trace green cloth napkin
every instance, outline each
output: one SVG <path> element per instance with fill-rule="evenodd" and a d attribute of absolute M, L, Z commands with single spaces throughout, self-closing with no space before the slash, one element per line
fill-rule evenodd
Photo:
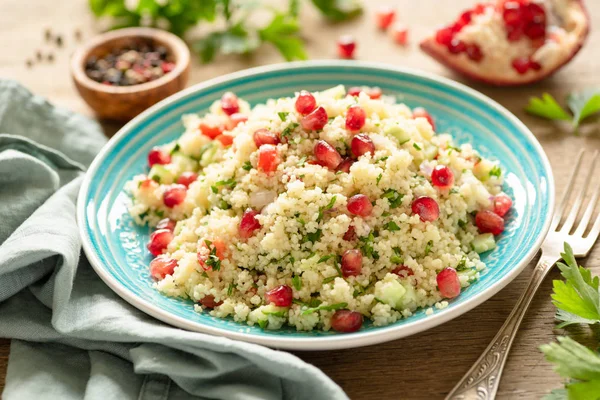
<path fill-rule="evenodd" d="M 84 169 L 106 141 L 97 123 L 84 117 L 55 107 L 14 82 L 0 80 L 0 337 L 13 338 L 3 399 L 152 399 L 346 399 L 344 392 L 318 369 L 289 354 L 260 346 L 173 328 L 149 317 L 119 298 L 99 279 L 82 253 L 76 222 L 76 200 Z"/>

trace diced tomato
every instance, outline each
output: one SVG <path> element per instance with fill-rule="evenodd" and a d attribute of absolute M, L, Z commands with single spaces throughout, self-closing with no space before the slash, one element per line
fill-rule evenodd
<path fill-rule="evenodd" d="M 221 134 L 214 139 L 218 141 L 225 147 L 231 146 L 233 143 L 234 137 L 226 134 Z"/>
<path fill-rule="evenodd" d="M 218 136 L 222 134 L 223 130 L 224 129 L 220 126 L 209 124 L 205 122 L 201 122 L 199 125 L 199 128 L 202 134 L 212 139 L 214 139 Z"/>

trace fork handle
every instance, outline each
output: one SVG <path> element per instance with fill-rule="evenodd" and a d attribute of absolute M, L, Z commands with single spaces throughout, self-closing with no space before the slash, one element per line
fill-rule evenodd
<path fill-rule="evenodd" d="M 528 286 L 517 302 L 509 316 L 500 330 L 487 348 L 476 362 L 451 391 L 445 400 L 490 400 L 495 399 L 501 376 L 509 351 L 517 331 L 534 295 L 550 269 L 561 258 L 553 255 L 546 256 L 543 252 L 531 276 Z"/>

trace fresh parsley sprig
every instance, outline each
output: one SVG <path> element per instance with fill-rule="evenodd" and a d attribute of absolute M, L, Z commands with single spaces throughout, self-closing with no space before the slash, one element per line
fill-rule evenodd
<path fill-rule="evenodd" d="M 526 112 L 536 116 L 552 120 L 559 120 L 570 121 L 576 131 L 583 120 L 600 111 L 600 89 L 588 89 L 583 91 L 571 93 L 566 100 L 573 115 L 569 114 L 549 93 L 543 93 L 541 97 L 532 97 L 525 109 Z"/>

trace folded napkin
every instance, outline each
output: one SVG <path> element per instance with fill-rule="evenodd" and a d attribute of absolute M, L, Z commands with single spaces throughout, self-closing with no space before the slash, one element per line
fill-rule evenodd
<path fill-rule="evenodd" d="M 260 346 L 173 328 L 147 316 L 116 296 L 97 276 L 82 253 L 76 222 L 76 200 L 84 169 L 105 142 L 99 126 L 89 119 L 55 107 L 14 82 L 0 80 L 0 337 L 12 338 L 9 362 L 3 399 L 190 399 L 346 399 L 344 392 L 318 369 L 289 354 Z"/>

